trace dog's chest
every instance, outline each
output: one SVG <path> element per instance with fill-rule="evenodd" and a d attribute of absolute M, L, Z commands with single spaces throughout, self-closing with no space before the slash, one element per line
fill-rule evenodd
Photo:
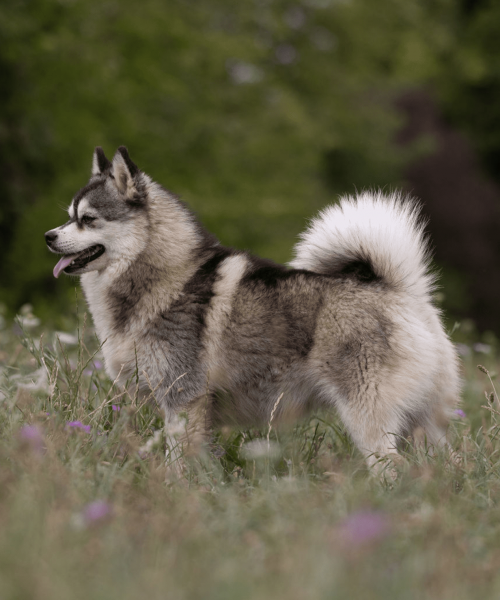
<path fill-rule="evenodd" d="M 85 295 L 94 323 L 97 335 L 101 344 L 107 373 L 114 382 L 116 378 L 118 383 L 123 384 L 135 374 L 137 368 L 141 377 L 145 371 L 150 381 L 158 381 L 168 376 L 172 370 L 173 350 L 176 346 L 175 339 L 170 343 L 163 338 L 162 351 L 158 353 L 158 345 L 160 341 L 155 332 L 164 322 L 161 317 L 153 317 L 159 311 L 142 303 L 137 306 L 133 318 L 128 321 L 125 328 L 118 328 L 115 322 L 115 315 L 109 293 L 109 282 L 100 279 L 92 273 L 82 277 L 82 285 Z M 179 332 L 175 331 L 170 333 L 174 339 Z M 164 306 L 169 303 L 164 299 Z"/>
<path fill-rule="evenodd" d="M 133 372 L 135 368 L 135 340 L 132 331 L 119 332 L 114 325 L 112 311 L 107 298 L 106 290 L 96 277 L 92 277 L 95 273 L 91 273 L 82 278 L 82 285 L 94 323 L 97 335 L 101 344 L 107 372 L 114 381 L 117 377 L 121 383 L 126 380 Z"/>

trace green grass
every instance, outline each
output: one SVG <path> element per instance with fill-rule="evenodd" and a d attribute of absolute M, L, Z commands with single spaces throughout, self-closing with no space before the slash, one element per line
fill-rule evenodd
<path fill-rule="evenodd" d="M 408 447 L 396 481 L 371 477 L 334 414 L 314 415 L 291 430 L 270 430 L 270 453 L 267 444 L 268 430 L 218 431 L 207 455 L 191 463 L 184 479 L 176 484 L 165 483 L 164 444 L 160 433 L 162 424 L 153 407 L 115 389 L 104 373 L 95 336 L 83 316 L 72 341 L 31 320 L 28 308 L 23 316 L 24 332 L 19 325 L 5 323 L 0 331 L 0 599 L 5 600 L 107 599 L 277 599 L 428 598 L 445 599 L 498 598 L 500 594 L 500 424 L 497 398 L 490 404 L 484 394 L 493 392 L 488 376 L 476 368 L 482 363 L 494 378 L 500 362 L 493 346 L 473 346 L 474 334 L 461 333 L 463 360 L 465 418 L 459 418 L 450 426 L 450 439 L 461 461 L 458 465 L 446 453 L 436 456 Z"/>

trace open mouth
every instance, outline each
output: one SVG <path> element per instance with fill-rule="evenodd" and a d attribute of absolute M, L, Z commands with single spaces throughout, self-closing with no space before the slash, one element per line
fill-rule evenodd
<path fill-rule="evenodd" d="M 98 245 L 94 245 L 78 253 L 63 256 L 55 266 L 53 271 L 54 277 L 58 278 L 61 272 L 64 272 L 70 274 L 79 270 L 86 266 L 86 265 L 100 257 L 105 251 L 105 247 L 99 244 Z"/>

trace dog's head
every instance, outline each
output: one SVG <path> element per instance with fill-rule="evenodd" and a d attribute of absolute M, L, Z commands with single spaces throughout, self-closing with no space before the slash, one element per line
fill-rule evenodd
<path fill-rule="evenodd" d="M 127 149 L 122 146 L 117 151 L 112 162 L 107 159 L 101 147 L 97 147 L 94 153 L 90 182 L 76 194 L 68 210 L 70 221 L 45 233 L 46 244 L 52 252 L 63 255 L 54 269 L 54 276 L 58 277 L 61 272 L 73 275 L 79 275 L 97 270 L 101 271 L 115 261 L 131 261 L 144 249 L 146 241 L 144 233 L 147 222 L 147 178 L 130 159 Z"/>

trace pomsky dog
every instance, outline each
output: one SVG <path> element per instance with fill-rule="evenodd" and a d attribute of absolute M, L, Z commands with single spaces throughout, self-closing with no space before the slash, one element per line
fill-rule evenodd
<path fill-rule="evenodd" d="M 269 422 L 271 411 L 275 407 L 275 422 L 296 418 L 315 407 L 335 407 L 350 435 L 371 467 L 397 450 L 399 443 L 420 427 L 430 446 L 446 445 L 446 428 L 459 399 L 460 382 L 456 352 L 443 327 L 432 297 L 435 279 L 429 270 L 429 250 L 418 203 L 401 195 L 364 192 L 325 209 L 302 235 L 289 268 L 219 244 L 177 197 L 153 181 L 132 162 L 125 147 L 120 147 L 110 163 L 100 146 L 95 150 L 90 181 L 72 198 L 68 222 L 44 234 L 50 251 L 62 255 L 53 272 L 79 276 L 101 343 L 108 375 L 123 384 L 138 372 L 139 394 L 154 395 L 165 416 L 168 452 L 172 464 L 186 452 L 197 452 L 214 428 L 225 424 L 253 426 Z M 182 434 L 173 436 L 180 422 Z"/>

